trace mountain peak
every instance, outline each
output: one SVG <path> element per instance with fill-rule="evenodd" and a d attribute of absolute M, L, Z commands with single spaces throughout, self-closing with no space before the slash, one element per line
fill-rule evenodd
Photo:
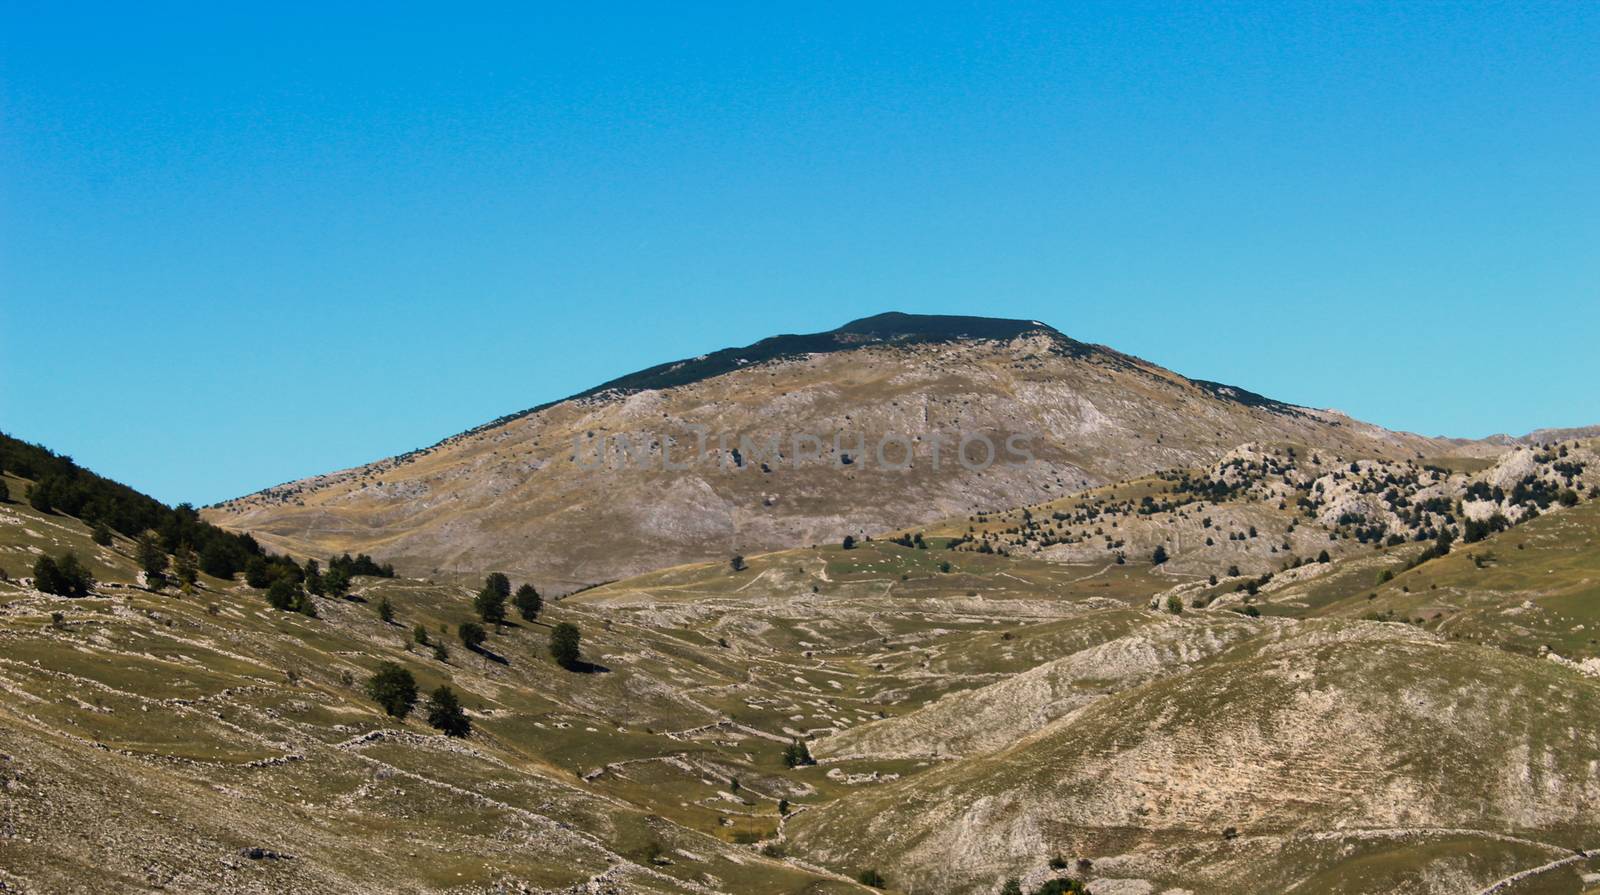
<path fill-rule="evenodd" d="M 1006 340 L 1031 332 L 1042 332 L 1057 336 L 1062 335 L 1052 327 L 1038 321 L 975 316 L 910 314 L 901 312 L 886 312 L 852 321 L 834 330 L 830 334 L 860 335 L 887 340 L 941 341 L 965 339 L 988 340 Z"/>

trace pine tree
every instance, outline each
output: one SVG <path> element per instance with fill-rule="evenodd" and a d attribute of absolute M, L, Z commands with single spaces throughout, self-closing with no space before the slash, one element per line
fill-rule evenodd
<path fill-rule="evenodd" d="M 471 731 L 471 724 L 453 690 L 448 685 L 442 685 L 430 694 L 427 710 L 427 718 L 429 725 L 441 731 L 448 737 L 467 737 Z"/>
<path fill-rule="evenodd" d="M 337 599 L 345 597 L 349 593 L 350 583 L 350 575 L 342 568 L 331 568 L 321 576 L 321 586 L 326 596 Z"/>
<path fill-rule="evenodd" d="M 506 595 L 502 593 L 492 574 L 474 601 L 474 608 L 481 620 L 487 624 L 500 624 L 506 620 Z"/>
<path fill-rule="evenodd" d="M 471 622 L 464 622 L 459 625 L 457 631 L 462 643 L 470 650 L 477 650 L 485 641 L 487 636 L 485 631 L 481 625 Z"/>
<path fill-rule="evenodd" d="M 495 592 L 502 601 L 508 599 L 512 593 L 509 580 L 505 573 L 495 572 L 488 575 L 485 580 L 485 587 Z"/>
<path fill-rule="evenodd" d="M 198 559 L 193 549 L 186 544 L 182 544 L 174 553 L 174 571 L 182 587 L 187 591 L 195 585 L 198 579 Z"/>
<path fill-rule="evenodd" d="M 513 602 L 522 618 L 526 621 L 535 621 L 542 609 L 542 598 L 532 584 L 525 583 L 517 589 Z"/>
<path fill-rule="evenodd" d="M 552 631 L 549 648 L 552 656 L 561 667 L 570 670 L 578 669 L 580 661 L 580 645 L 581 637 L 579 629 L 573 624 L 564 622 L 556 625 Z"/>
<path fill-rule="evenodd" d="M 147 586 L 154 589 L 159 589 L 165 586 L 168 566 L 168 557 L 157 541 L 153 532 L 147 531 L 139 536 L 136 547 L 136 557 L 145 575 Z"/>
<path fill-rule="evenodd" d="M 305 588 L 309 593 L 319 596 L 325 595 L 326 591 L 318 563 L 315 559 L 308 559 L 303 570 Z"/>
<path fill-rule="evenodd" d="M 417 700 L 417 688 L 414 677 L 404 667 L 392 662 L 383 662 L 368 681 L 366 689 L 368 696 L 380 705 L 390 716 L 401 719 L 407 716 Z"/>
<path fill-rule="evenodd" d="M 383 622 L 387 624 L 393 622 L 394 615 L 392 605 L 386 595 L 380 598 L 377 608 L 378 615 Z"/>

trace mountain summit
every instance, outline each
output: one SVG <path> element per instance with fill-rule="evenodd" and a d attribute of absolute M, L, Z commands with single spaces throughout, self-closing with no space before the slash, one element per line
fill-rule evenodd
<path fill-rule="evenodd" d="M 1159 469 L 1209 464 L 1244 442 L 1294 443 L 1353 457 L 1413 458 L 1443 452 L 1452 444 L 1370 426 L 1337 414 L 1289 405 L 1238 388 L 1188 378 L 1111 349 L 1079 342 L 1038 321 L 885 313 L 818 334 L 780 336 L 630 373 L 565 399 L 500 418 L 432 446 L 364 466 L 279 486 L 209 508 L 208 518 L 300 556 L 349 551 L 380 553 L 408 573 L 451 577 L 501 567 L 559 592 L 673 563 L 828 541 L 994 508 L 1028 504 Z M 975 469 L 954 460 L 963 443 L 972 458 L 992 460 Z"/>

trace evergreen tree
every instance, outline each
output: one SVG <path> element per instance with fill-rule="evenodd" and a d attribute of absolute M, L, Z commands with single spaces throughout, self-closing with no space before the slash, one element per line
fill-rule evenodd
<path fill-rule="evenodd" d="M 488 575 L 485 580 L 485 588 L 494 591 L 502 601 L 510 598 L 511 590 L 509 579 L 504 573 L 495 572 Z"/>
<path fill-rule="evenodd" d="M 746 561 L 742 555 L 734 555 L 730 561 L 730 568 L 735 572 L 742 572 L 748 568 Z"/>
<path fill-rule="evenodd" d="M 286 578 L 278 578 L 271 583 L 267 590 L 266 598 L 268 603 L 275 609 L 282 611 L 297 611 L 305 597 L 299 585 Z"/>
<path fill-rule="evenodd" d="M 417 688 L 414 677 L 407 669 L 393 662 L 383 662 L 368 681 L 366 688 L 367 695 L 376 702 L 392 717 L 403 719 L 409 714 L 417 699 Z"/>
<path fill-rule="evenodd" d="M 843 539 L 841 546 L 846 550 L 854 549 L 856 545 L 854 537 L 850 535 L 846 535 Z"/>
<path fill-rule="evenodd" d="M 457 627 L 458 635 L 464 645 L 470 650 L 476 650 L 485 642 L 487 635 L 482 626 L 473 622 L 464 622 Z"/>
<path fill-rule="evenodd" d="M 394 615 L 392 606 L 387 596 L 384 596 L 380 598 L 377 608 L 378 615 L 383 622 L 387 624 L 393 622 Z"/>
<path fill-rule="evenodd" d="M 174 573 L 185 590 L 193 587 L 198 579 L 198 559 L 193 549 L 186 544 L 178 546 L 173 556 L 174 562 Z"/>
<path fill-rule="evenodd" d="M 327 597 L 334 598 L 343 598 L 349 593 L 350 583 L 350 575 L 342 568 L 331 568 L 321 576 L 321 587 Z"/>
<path fill-rule="evenodd" d="M 500 624 L 506 620 L 506 603 L 507 595 L 502 593 L 497 583 L 493 580 L 495 576 L 491 575 L 489 580 L 474 600 L 474 608 L 482 621 L 487 624 Z"/>
<path fill-rule="evenodd" d="M 1163 545 L 1158 544 L 1154 549 L 1152 556 L 1152 560 L 1153 564 L 1158 565 L 1165 563 L 1168 559 L 1168 555 Z"/>
<path fill-rule="evenodd" d="M 257 589 L 266 589 L 273 583 L 272 567 L 263 557 L 257 556 L 251 558 L 247 563 L 245 569 L 246 583 L 251 587 Z"/>
<path fill-rule="evenodd" d="M 50 481 L 46 479 L 34 483 L 28 487 L 26 496 L 30 506 L 41 513 L 52 513 L 54 509 L 52 498 Z"/>
<path fill-rule="evenodd" d="M 471 731 L 471 724 L 453 690 L 448 685 L 442 685 L 430 694 L 427 710 L 427 718 L 429 725 L 441 731 L 448 737 L 467 737 Z"/>
<path fill-rule="evenodd" d="M 80 562 L 74 552 L 68 551 L 57 557 L 42 556 L 34 563 L 33 571 L 35 588 L 44 592 L 67 597 L 87 597 L 95 583 L 93 577 Z"/>
<path fill-rule="evenodd" d="M 95 544 L 105 547 L 111 546 L 113 542 L 113 535 L 111 529 L 102 521 L 96 521 L 92 529 L 91 538 Z"/>
<path fill-rule="evenodd" d="M 574 670 L 580 666 L 580 631 L 574 624 L 563 622 L 555 626 L 551 633 L 549 649 L 557 664 L 566 669 Z"/>
<path fill-rule="evenodd" d="M 425 646 L 430 645 L 429 636 L 425 625 L 418 623 L 413 627 L 413 639 L 418 645 Z"/>
<path fill-rule="evenodd" d="M 318 596 L 326 596 L 326 590 L 319 566 L 315 559 L 308 559 L 304 567 L 304 586 L 309 593 Z"/>
<path fill-rule="evenodd" d="M 136 557 L 146 578 L 147 585 L 155 590 L 165 586 L 168 566 L 168 556 L 158 543 L 153 532 L 147 531 L 139 536 L 136 548 Z"/>
<path fill-rule="evenodd" d="M 542 609 L 542 598 L 532 584 L 525 583 L 517 589 L 513 602 L 522 618 L 527 621 L 535 621 Z"/>

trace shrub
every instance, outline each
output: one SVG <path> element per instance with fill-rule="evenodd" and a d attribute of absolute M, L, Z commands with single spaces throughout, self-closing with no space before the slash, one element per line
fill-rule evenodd
<path fill-rule="evenodd" d="M 425 625 L 418 623 L 413 627 L 413 639 L 418 645 L 425 646 L 430 645 L 429 636 Z"/>
<path fill-rule="evenodd" d="M 408 670 L 394 662 L 383 662 L 368 681 L 366 688 L 367 695 L 381 706 L 388 715 L 402 720 L 409 714 L 417 699 L 417 687 L 414 678 Z"/>
<path fill-rule="evenodd" d="M 850 535 L 846 535 L 841 542 L 842 549 L 849 550 L 855 548 L 856 544 L 854 537 Z"/>
<path fill-rule="evenodd" d="M 1178 594 L 1173 594 L 1168 597 L 1166 605 L 1169 612 L 1175 615 L 1183 613 L 1183 602 L 1181 598 Z"/>
<path fill-rule="evenodd" d="M 392 623 L 394 617 L 393 608 L 391 603 L 387 596 L 381 597 L 377 606 L 377 612 L 381 620 L 385 623 Z"/>
<path fill-rule="evenodd" d="M 874 868 L 861 871 L 857 878 L 858 882 L 866 886 L 881 889 L 886 887 L 886 880 L 879 871 Z"/>
<path fill-rule="evenodd" d="M 467 737 L 471 731 L 471 725 L 454 691 L 448 685 L 442 685 L 430 694 L 427 710 L 427 719 L 429 725 L 441 731 L 448 737 Z"/>
<path fill-rule="evenodd" d="M 1157 545 L 1153 551 L 1152 560 L 1152 564 L 1159 565 L 1165 563 L 1168 559 L 1168 555 L 1163 545 Z"/>
<path fill-rule="evenodd" d="M 784 749 L 783 759 L 786 766 L 790 768 L 815 765 L 816 763 L 805 743 L 799 739 L 795 739 Z"/>
<path fill-rule="evenodd" d="M 748 567 L 747 563 L 742 555 L 735 555 L 730 560 L 730 568 L 735 572 L 740 572 L 745 571 Z"/>
<path fill-rule="evenodd" d="M 103 521 L 97 521 L 94 525 L 91 534 L 91 538 L 94 543 L 100 546 L 110 546 L 113 542 L 113 535 L 111 530 Z"/>

